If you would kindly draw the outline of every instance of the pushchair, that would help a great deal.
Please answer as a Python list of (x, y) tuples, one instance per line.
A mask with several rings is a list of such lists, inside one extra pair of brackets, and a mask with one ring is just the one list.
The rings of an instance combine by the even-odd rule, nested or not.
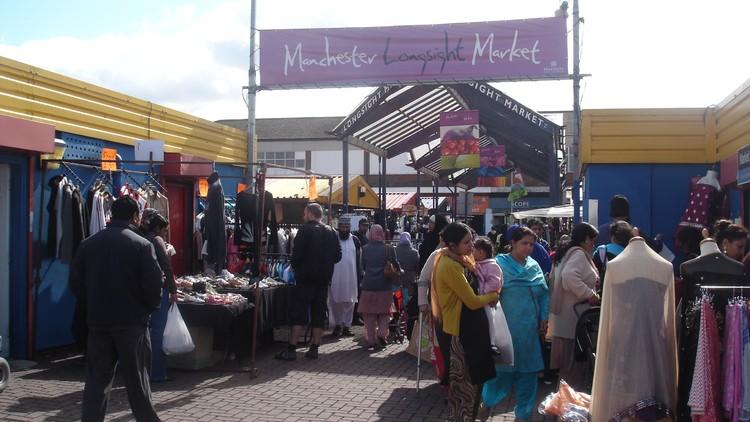
[(578, 362), (586, 362), (586, 387), (589, 392), (592, 386), (596, 356), (597, 341), (600, 312), (600, 306), (592, 307), (582, 312), (579, 312), (579, 307), (589, 302), (586, 300), (578, 303), (573, 306), (577, 318), (575, 338), (575, 360)]
[[(0, 357), (0, 392), (2, 392), (8, 385), (10, 381), (10, 367), (8, 363), (4, 358)], [(0, 350), (2, 350), (2, 337), (0, 337)]]
[(395, 344), (397, 341), (400, 345), (404, 342), (407, 337), (407, 331), (408, 315), (406, 311), (404, 296), (402, 289), (399, 288), (393, 292), (393, 301), (395, 310), (389, 323), (389, 332), (387, 340), (388, 344)]

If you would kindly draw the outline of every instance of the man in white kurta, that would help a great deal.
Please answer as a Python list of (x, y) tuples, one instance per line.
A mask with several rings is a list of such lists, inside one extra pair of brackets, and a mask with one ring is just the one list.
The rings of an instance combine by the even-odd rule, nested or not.
[(351, 234), (350, 217), (342, 216), (339, 221), (338, 230), (342, 253), (342, 258), (335, 266), (328, 298), (329, 316), (330, 324), (335, 327), (331, 336), (338, 337), (343, 336), (352, 337), (351, 328), (354, 309), (358, 294), (358, 283), (360, 271), (360, 264), (361, 248), (358, 239)]

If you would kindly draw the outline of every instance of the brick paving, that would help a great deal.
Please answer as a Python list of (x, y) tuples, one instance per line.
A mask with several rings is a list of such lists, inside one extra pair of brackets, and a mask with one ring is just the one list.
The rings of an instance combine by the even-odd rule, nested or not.
[[(393, 345), (383, 352), (371, 353), (362, 349), (357, 338), (324, 342), (318, 361), (305, 359), (300, 352), (297, 362), (282, 362), (273, 360), (274, 349), (282, 349), (283, 345), (268, 345), (261, 350), (257, 360), (258, 376), (252, 379), (241, 364), (231, 362), (207, 371), (169, 371), (174, 381), (152, 386), (156, 409), (164, 421), (375, 421), (444, 421), (446, 413), (444, 396), (436, 381), (431, 366), (424, 366), (420, 394), (415, 391), (416, 370), (414, 358), (404, 352), (405, 345)], [(14, 372), (10, 387), (0, 394), (0, 421), (80, 421), (83, 380), (83, 368), (79, 357), (58, 358), (40, 362), (36, 367)], [(124, 387), (117, 379), (111, 396), (107, 421), (133, 421)], [(514, 420), (506, 405), (500, 405), (491, 421)]]

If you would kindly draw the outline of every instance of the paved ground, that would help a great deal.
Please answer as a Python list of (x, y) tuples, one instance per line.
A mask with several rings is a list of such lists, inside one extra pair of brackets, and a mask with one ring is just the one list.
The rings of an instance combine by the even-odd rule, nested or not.
[[(444, 395), (436, 384), (433, 369), (423, 367), (422, 390), (418, 395), (415, 390), (416, 371), (415, 359), (403, 351), (406, 346), (391, 346), (385, 352), (367, 353), (352, 338), (325, 343), (321, 348), (321, 358), (314, 362), (301, 357), (295, 362), (279, 362), (272, 359), (273, 346), (265, 346), (258, 359), (259, 376), (253, 379), (235, 362), (210, 371), (171, 371), (174, 381), (153, 386), (153, 394), (159, 416), (168, 421), (445, 421)], [(83, 382), (83, 368), (78, 357), (58, 358), (40, 363), (31, 369), (14, 371), (11, 387), (0, 395), (0, 421), (79, 421)], [(117, 381), (111, 398), (107, 421), (133, 421), (124, 387)], [(501, 414), (508, 406), (499, 406), (492, 421), (512, 420), (512, 414)]]

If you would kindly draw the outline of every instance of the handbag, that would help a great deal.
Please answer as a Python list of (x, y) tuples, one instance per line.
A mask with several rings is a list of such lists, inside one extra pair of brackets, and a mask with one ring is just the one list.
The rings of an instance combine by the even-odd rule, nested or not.
[(393, 262), (393, 261), (389, 256), (390, 248), (385, 244), (385, 251), (386, 249), (385, 258), (384, 275), (386, 279), (392, 282), (398, 281), (401, 275), (401, 273), (397, 266)]

